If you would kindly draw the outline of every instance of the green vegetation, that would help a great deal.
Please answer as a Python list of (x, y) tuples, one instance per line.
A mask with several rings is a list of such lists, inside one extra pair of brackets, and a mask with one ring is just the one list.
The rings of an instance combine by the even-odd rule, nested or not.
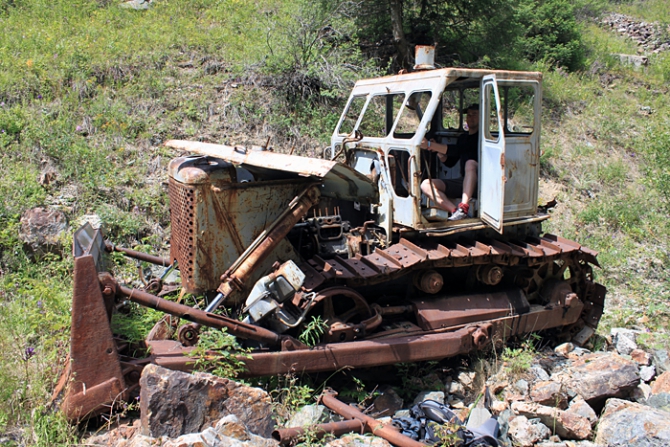
[[(19, 238), (21, 214), (35, 206), (48, 206), (65, 212), (73, 229), (84, 214), (99, 214), (110, 239), (122, 245), (165, 255), (169, 231), (168, 206), (164, 181), (166, 164), (177, 153), (160, 145), (165, 139), (178, 138), (246, 145), (270, 143), (275, 149), (314, 156), (327, 143), (352, 80), (387, 72), (396, 53), (388, 11), (390, 2), (371, 2), (360, 7), (344, 2), (217, 0), (178, 1), (156, 0), (146, 12), (123, 9), (110, 0), (0, 0), (0, 197), (0, 409), (0, 440), (9, 445), (64, 445), (76, 443), (76, 432), (48, 402), (68, 353), (72, 275), (71, 236), (64, 236), (47, 255), (33, 256)], [(661, 333), (670, 321), (668, 214), (670, 210), (670, 106), (666, 100), (670, 78), (670, 53), (650, 54), (649, 65), (638, 69), (622, 64), (612, 53), (638, 53), (631, 41), (598, 27), (591, 19), (605, 12), (622, 12), (644, 20), (670, 24), (670, 6), (663, 0), (617, 2), (548, 0), (489, 0), (469, 9), (473, 2), (403, 2), (403, 32), (411, 43), (438, 43), (439, 63), (540, 70), (545, 74), (541, 197), (560, 201), (545, 229), (598, 250), (602, 268), (594, 273), (609, 289), (601, 333), (613, 326), (637, 326)], [(311, 401), (315, 390), (290, 378), (276, 384), (287, 410)], [(137, 266), (112, 257), (116, 275), (127, 282), (137, 281)], [(143, 338), (155, 316), (147, 310), (145, 324), (123, 330), (137, 339)], [(520, 371), (526, 363), (525, 351), (509, 350), (502, 355)], [(669, 346), (666, 335), (649, 336), (648, 346)], [(212, 346), (228, 342), (225, 333), (210, 333)], [(407, 365), (407, 378), (428, 373)], [(318, 337), (318, 323), (304, 337)], [(220, 374), (234, 374), (237, 366), (232, 364)]]

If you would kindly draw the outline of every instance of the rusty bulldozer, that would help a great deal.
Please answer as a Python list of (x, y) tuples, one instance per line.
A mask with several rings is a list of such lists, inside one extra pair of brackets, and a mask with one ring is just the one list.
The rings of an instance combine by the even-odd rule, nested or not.
[[(94, 416), (136, 393), (142, 368), (149, 363), (186, 371), (193, 369), (192, 353), (203, 327), (224, 329), (250, 352), (241, 358), (246, 376), (327, 371), (439, 359), (465, 354), (520, 334), (551, 330), (553, 335), (583, 343), (593, 334), (603, 311), (605, 288), (593, 280), (592, 266), (597, 266), (596, 253), (573, 241), (542, 232), (542, 222), (550, 217), (546, 207), (538, 205), (540, 142), (541, 73), (442, 68), (359, 81), (355, 86), (322, 158), (310, 158), (265, 150), (183, 141), (168, 141), (167, 146), (192, 154), (172, 160), (168, 167), (171, 226), (170, 257), (154, 256), (114, 246), (87, 224), (74, 235), (75, 263), (70, 362), (61, 384), (66, 385), (61, 406), (71, 421)], [(419, 149), (424, 137), (449, 145), (464, 131), (463, 106), (475, 102), (480, 109), (478, 189), (467, 219), (452, 221), (421, 192), (420, 183), (428, 178), (459, 178), (459, 169), (439, 163), (434, 153)], [(201, 297), (204, 305), (194, 308), (164, 297), (161, 278), (150, 282), (142, 290), (123, 286), (103, 266), (104, 253), (114, 251), (179, 272), (182, 290)], [(109, 327), (116, 304), (127, 300), (165, 313), (181, 323), (170, 330), (160, 330), (161, 319), (139, 351)], [(308, 347), (298, 336), (317, 318), (323, 327), (316, 344)]]

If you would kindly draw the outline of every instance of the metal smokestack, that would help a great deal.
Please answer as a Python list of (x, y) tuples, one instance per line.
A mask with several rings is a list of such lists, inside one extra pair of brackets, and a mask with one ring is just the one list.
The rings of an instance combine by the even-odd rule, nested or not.
[(435, 69), (434, 63), (435, 55), (435, 46), (421, 45), (417, 45), (415, 48), (415, 64), (413, 68), (415, 70), (430, 70)]

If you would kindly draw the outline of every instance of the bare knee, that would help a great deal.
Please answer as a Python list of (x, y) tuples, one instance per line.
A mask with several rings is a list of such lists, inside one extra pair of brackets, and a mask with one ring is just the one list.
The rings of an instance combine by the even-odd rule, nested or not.
[(465, 169), (464, 169), (466, 174), (472, 174), (476, 175), (477, 174), (478, 166), (478, 162), (474, 160), (468, 160), (465, 165)]
[(433, 195), (433, 188), (437, 189), (437, 187), (434, 182), (429, 179), (424, 179), (426, 180), (423, 180), (420, 187), (422, 192), (426, 195), (432, 197)]

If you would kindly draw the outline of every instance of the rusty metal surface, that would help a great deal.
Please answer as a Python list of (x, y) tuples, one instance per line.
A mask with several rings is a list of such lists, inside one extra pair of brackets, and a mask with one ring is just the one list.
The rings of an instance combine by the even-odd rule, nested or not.
[(366, 431), (380, 437), (385, 439), (395, 446), (402, 447), (422, 447), (427, 445), (414, 440), (402, 434), (395, 428), (391, 425), (385, 424), (371, 417), (366, 415), (356, 408), (340, 401), (335, 397), (337, 394), (331, 391), (327, 391), (322, 394), (320, 399), (321, 403), (338, 414), (348, 419), (357, 419), (364, 423)]
[[(431, 299), (412, 300), (416, 308), (419, 326), (426, 330), (430, 330), (499, 318), (517, 313), (515, 308), (524, 306), (525, 312), (530, 306), (518, 289), (513, 291), (478, 294), (472, 294), (461, 296), (453, 296)], [(523, 300), (525, 305), (516, 306), (511, 303)]]
[[(217, 176), (211, 177), (206, 169), (201, 176), (192, 175), (178, 178), (189, 180), (196, 176), (198, 184), (183, 183), (173, 177), (169, 177), (168, 190), (170, 199), (171, 227), (171, 258), (178, 260), (184, 289), (192, 293), (200, 293), (218, 288), (220, 277), (268, 226), (279, 217), (292, 199), (309, 187), (303, 180), (282, 180), (240, 183), (228, 183), (220, 181)], [(276, 252), (282, 254), (281, 261), (298, 259), (287, 242), (279, 241), (283, 248)], [(190, 159), (183, 159), (183, 163), (188, 164), (188, 172), (197, 171), (200, 167), (190, 165)], [(269, 264), (257, 265), (258, 276), (275, 261), (271, 260)], [(173, 170), (178, 170), (181, 164), (175, 164)], [(254, 283), (259, 277), (251, 277)], [(270, 202), (277, 206), (266, 206)]]
[(321, 192), (324, 196), (348, 200), (356, 200), (366, 204), (375, 203), (378, 193), (376, 186), (368, 178), (342, 163), (331, 161), (265, 151), (253, 150), (216, 144), (176, 140), (170, 140), (165, 143), (166, 146), (221, 159), (241, 167), (251, 169), (269, 175), (273, 173), (280, 173), (285, 176), (288, 172), (303, 177), (310, 177), (314, 180), (320, 180), (324, 183)]
[(559, 259), (573, 258), (592, 263), (595, 259), (594, 253), (578, 244), (550, 234), (537, 238), (530, 237), (524, 240), (490, 240), (482, 236), (471, 239), (462, 239), (458, 243), (448, 242), (444, 244), (432, 243), (419, 247), (407, 239), (402, 239), (397, 243), (385, 249), (378, 249), (372, 254), (349, 259), (336, 258), (325, 260), (316, 255), (307, 262), (321, 278), (311, 278), (316, 285), (328, 280), (340, 280), (351, 286), (377, 284), (408, 273), (412, 269), (422, 269), (446, 267), (458, 267), (494, 263), (501, 265), (516, 265), (523, 262), (530, 266), (543, 264)]
[(476, 329), (464, 328), (453, 332), (404, 336), (399, 335), (391, 339), (366, 340), (320, 345), (313, 348), (293, 351), (267, 352), (254, 353), (250, 359), (244, 359), (247, 370), (243, 375), (250, 377), (281, 374), (290, 372), (301, 373), (332, 371), (344, 368), (354, 368), (378, 366), (406, 362), (441, 359), (467, 353), (473, 349), (471, 333)]
[(153, 264), (166, 267), (171, 265), (173, 263), (168, 259), (133, 250), (121, 247), (116, 246), (109, 242), (105, 242), (107, 252), (115, 251), (123, 254), (131, 258), (136, 259), (141, 261), (145, 261)]
[(353, 419), (343, 421), (320, 424), (304, 427), (293, 427), (273, 430), (272, 437), (283, 446), (288, 446), (293, 444), (307, 433), (309, 434), (310, 438), (318, 440), (328, 435), (332, 435), (338, 437), (348, 433), (356, 433), (361, 434), (365, 433), (365, 425), (360, 419)]
[(227, 304), (238, 304), (243, 298), (240, 293), (240, 285), (251, 284), (250, 279), (254, 273), (258, 274), (259, 266), (284, 239), (291, 229), (306, 215), (310, 208), (317, 203), (320, 193), (316, 186), (312, 186), (290, 203), (285, 213), (281, 214), (271, 225), (269, 230), (261, 235), (252, 245), (253, 249), (245, 252), (221, 278), (221, 285), (216, 289), (224, 295)]
[(234, 335), (254, 340), (272, 345), (277, 345), (281, 339), (279, 335), (269, 330), (220, 315), (207, 312), (187, 306), (155, 296), (137, 289), (130, 289), (119, 285), (118, 293), (132, 301), (144, 306), (196, 323), (220, 329), (226, 328), (228, 332)]
[(90, 254), (75, 258), (72, 311), (70, 361), (66, 368), (66, 375), (70, 380), (65, 392), (62, 408), (68, 419), (75, 421), (101, 413), (101, 405), (110, 404), (126, 398), (126, 386), (118, 358), (118, 354), (109, 323), (109, 316), (98, 279), (94, 258)]

